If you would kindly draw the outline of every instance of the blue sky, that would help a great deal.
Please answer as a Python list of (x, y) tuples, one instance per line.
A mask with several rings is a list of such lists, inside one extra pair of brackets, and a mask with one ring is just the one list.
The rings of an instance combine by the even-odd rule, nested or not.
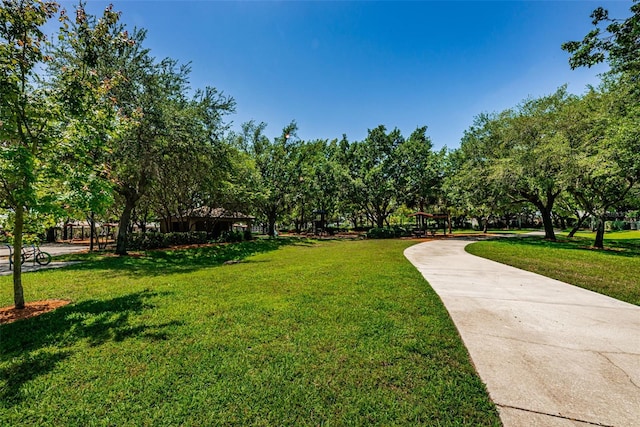
[[(382, 124), (389, 129), (398, 127), (407, 137), (416, 127), (426, 125), (435, 147), (455, 148), (477, 114), (511, 108), (527, 97), (550, 94), (565, 82), (572, 93), (582, 93), (586, 85), (598, 83), (597, 74), (605, 68), (570, 70), (566, 53), (559, 48), (562, 42), (582, 38), (591, 28), (589, 14), (601, 4), (615, 16), (628, 17), (631, 1), (426, 1), (422, 2), (260, 1), (227, 2), (215, 1), (112, 1), (124, 24), (148, 29), (146, 45), (157, 58), (170, 57), (192, 65), (191, 83), (194, 88), (214, 87), (237, 100), (236, 113), (230, 116), (235, 128), (251, 119), (268, 123), (267, 136), (274, 137), (293, 119), (299, 124), (298, 137), (305, 140), (339, 138), (344, 134), (352, 141), (365, 139), (368, 130)], [(98, 14), (107, 3), (89, 0), (87, 9)], [(71, 10), (76, 2), (62, 1), (63, 6)]]

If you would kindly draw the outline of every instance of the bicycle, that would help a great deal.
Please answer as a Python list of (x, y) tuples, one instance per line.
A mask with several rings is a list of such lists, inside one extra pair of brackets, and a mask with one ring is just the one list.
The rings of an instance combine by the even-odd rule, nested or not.
[[(36, 263), (42, 266), (46, 266), (50, 263), (52, 258), (50, 254), (46, 252), (40, 250), (39, 246), (32, 244), (30, 248), (28, 247), (22, 247), (21, 252), (21, 264), (23, 264), (28, 260), (33, 260), (34, 266)], [(13, 265), (13, 251), (14, 249), (11, 245), (7, 244), (9, 251), (9, 259), (10, 269)]]

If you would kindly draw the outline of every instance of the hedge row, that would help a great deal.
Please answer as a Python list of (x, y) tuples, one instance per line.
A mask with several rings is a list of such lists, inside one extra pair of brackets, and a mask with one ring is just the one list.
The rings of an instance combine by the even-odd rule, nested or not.
[(376, 227), (372, 228), (366, 233), (367, 238), (379, 239), (390, 238), (407, 237), (411, 236), (412, 230), (409, 228), (401, 226), (392, 226), (390, 227), (382, 227), (384, 228)]
[(191, 231), (193, 232), (179, 232), (167, 233), (149, 232), (140, 234), (136, 233), (130, 235), (127, 245), (127, 250), (144, 250), (164, 248), (181, 245), (232, 242), (240, 242), (244, 240), (251, 240), (251, 233), (247, 232), (231, 231), (223, 232), (217, 239), (207, 232)]

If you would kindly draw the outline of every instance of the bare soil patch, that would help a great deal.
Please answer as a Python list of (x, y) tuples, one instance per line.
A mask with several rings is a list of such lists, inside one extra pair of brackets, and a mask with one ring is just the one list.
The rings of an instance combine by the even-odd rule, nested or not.
[(66, 300), (47, 300), (43, 301), (26, 302), (24, 309), (17, 309), (13, 306), (0, 308), (0, 324), (10, 323), (19, 320), (34, 317), (53, 310), (59, 307), (69, 304), (72, 301)]

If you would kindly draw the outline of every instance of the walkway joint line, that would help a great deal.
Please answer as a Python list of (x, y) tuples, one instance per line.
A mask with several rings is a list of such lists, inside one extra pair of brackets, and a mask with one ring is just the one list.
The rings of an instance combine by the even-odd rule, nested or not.
[(501, 408), (505, 408), (517, 410), (536, 414), (548, 416), (556, 418), (568, 420), (596, 426), (603, 427), (616, 427), (608, 424), (603, 424), (598, 422), (594, 422), (576, 418), (565, 416), (558, 414), (545, 413), (545, 412), (529, 409), (508, 405), (500, 404), (496, 403), (497, 406)]

